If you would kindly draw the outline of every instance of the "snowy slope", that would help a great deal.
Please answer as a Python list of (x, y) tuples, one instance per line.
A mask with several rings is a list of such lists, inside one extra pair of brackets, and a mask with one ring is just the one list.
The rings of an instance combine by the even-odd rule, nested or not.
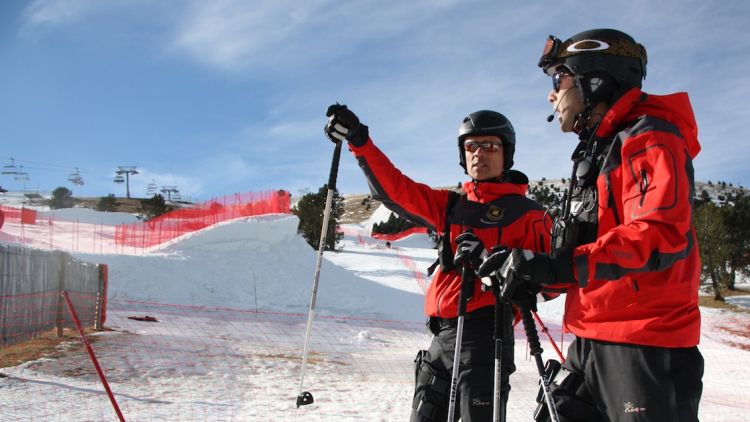
[[(433, 263), (436, 253), (426, 235), (414, 235), (389, 247), (367, 236), (373, 221), (344, 227), (343, 251), (324, 255), (313, 335), (313, 360), (308, 369), (306, 387), (315, 390), (316, 404), (299, 410), (294, 407), (303, 337), (317, 252), (296, 234), (297, 220), (295, 216), (277, 215), (232, 221), (188, 235), (137, 256), (108, 254), (75, 254), (86, 261), (108, 263), (110, 271), (108, 326), (115, 331), (98, 334), (95, 347), (128, 420), (403, 420), (408, 418), (413, 378), (411, 364), (415, 351), (430, 344), (422, 325), (423, 296), (413, 274)], [(80, 343), (70, 343), (65, 359), (43, 359), (0, 371), (7, 376), (0, 379), (0, 420), (111, 420), (111, 409)], [(744, 314), (705, 309), (701, 346), (706, 362), (701, 417), (702, 421), (750, 421), (750, 342), (747, 335), (750, 319)], [(513, 393), (508, 420), (528, 420), (537, 388), (535, 369), (524, 353), (526, 347), (522, 330), (516, 329), (517, 372), (512, 376)], [(540, 305), (539, 314), (553, 333), (559, 333), (564, 301), (559, 299)], [(82, 221), (101, 221), (98, 216), (72, 210), (67, 217)], [(160, 323), (140, 323), (127, 318), (135, 314), (155, 315)], [(545, 340), (545, 358), (554, 357), (553, 350)], [(387, 218), (387, 210), (377, 210), (373, 218)], [(68, 410), (71, 402), (78, 404), (75, 413)], [(216, 307), (203, 310), (183, 306)], [(405, 257), (415, 268), (405, 266)]]
[[(156, 253), (143, 256), (76, 254), (80, 259), (108, 264), (110, 277), (110, 297), (114, 299), (129, 299), (186, 305), (219, 306), (246, 309), (258, 308), (278, 311), (305, 312), (309, 305), (317, 253), (296, 233), (298, 217), (287, 215), (240, 219), (183, 237)], [(347, 271), (325, 259), (322, 265), (318, 294), (317, 311), (323, 314), (343, 316), (358, 316), (412, 321), (421, 319), (422, 298), (419, 292), (392, 294), (392, 289)], [(378, 267), (379, 272), (398, 265), (392, 262)], [(337, 255), (326, 251), (325, 256), (334, 262)]]

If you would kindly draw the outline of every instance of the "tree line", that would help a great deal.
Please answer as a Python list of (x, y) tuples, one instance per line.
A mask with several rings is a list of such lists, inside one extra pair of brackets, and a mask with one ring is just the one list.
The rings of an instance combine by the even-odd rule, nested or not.
[[(701, 281), (713, 295), (716, 300), (724, 300), (723, 292), (736, 290), (738, 276), (750, 276), (750, 197), (742, 190), (724, 193), (720, 200), (714, 201), (705, 190), (693, 202), (693, 223), (696, 230), (702, 265)], [(318, 248), (327, 189), (325, 185), (316, 193), (305, 193), (293, 209), (293, 213), (299, 217), (300, 223), (298, 231), (314, 249)], [(339, 250), (338, 245), (344, 234), (337, 230), (344, 207), (342, 196), (335, 192), (325, 250)], [(540, 184), (529, 187), (529, 196), (538, 201), (548, 209), (559, 205), (564, 190)], [(411, 222), (392, 213), (387, 221), (374, 224), (373, 233), (396, 233), (414, 226)]]

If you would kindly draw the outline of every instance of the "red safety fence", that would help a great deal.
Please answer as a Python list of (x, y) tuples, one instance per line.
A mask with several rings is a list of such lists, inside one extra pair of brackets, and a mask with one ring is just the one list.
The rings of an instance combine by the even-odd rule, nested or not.
[(4, 218), (8, 220), (17, 220), (24, 224), (36, 224), (37, 214), (36, 210), (25, 208), (18, 208), (7, 206), (0, 205), (0, 212), (4, 213)]
[(196, 231), (222, 222), (240, 218), (267, 214), (290, 213), (290, 193), (284, 190), (238, 194), (213, 199), (186, 209), (172, 211), (143, 223), (124, 224), (116, 226), (115, 241), (118, 246), (127, 246), (144, 248), (161, 244), (188, 233)]

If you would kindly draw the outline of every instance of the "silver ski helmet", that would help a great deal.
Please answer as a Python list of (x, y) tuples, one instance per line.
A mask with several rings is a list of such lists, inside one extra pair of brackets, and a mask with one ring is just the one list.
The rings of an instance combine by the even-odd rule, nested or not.
[(646, 75), (647, 55), (645, 48), (626, 33), (612, 29), (593, 29), (576, 34), (563, 42), (551, 34), (548, 38), (538, 65), (547, 75), (551, 76), (560, 71), (572, 74), (575, 78), (585, 104), (591, 106), (601, 102), (612, 103), (632, 87), (641, 87)]
[(506, 171), (512, 167), (516, 141), (514, 128), (509, 120), (502, 114), (494, 111), (486, 110), (481, 110), (470, 114), (463, 119), (458, 131), (458, 144), (460, 165), (468, 175), (464, 147), (465, 138), (471, 135), (494, 135), (499, 137), (503, 143), (504, 163), (504, 170)]

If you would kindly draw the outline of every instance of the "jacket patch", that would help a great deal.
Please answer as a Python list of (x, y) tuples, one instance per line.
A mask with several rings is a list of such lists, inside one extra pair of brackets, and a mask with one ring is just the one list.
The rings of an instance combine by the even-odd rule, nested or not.
[(504, 213), (503, 209), (495, 205), (491, 205), (485, 216), (487, 220), (495, 222), (500, 221), (503, 217)]

